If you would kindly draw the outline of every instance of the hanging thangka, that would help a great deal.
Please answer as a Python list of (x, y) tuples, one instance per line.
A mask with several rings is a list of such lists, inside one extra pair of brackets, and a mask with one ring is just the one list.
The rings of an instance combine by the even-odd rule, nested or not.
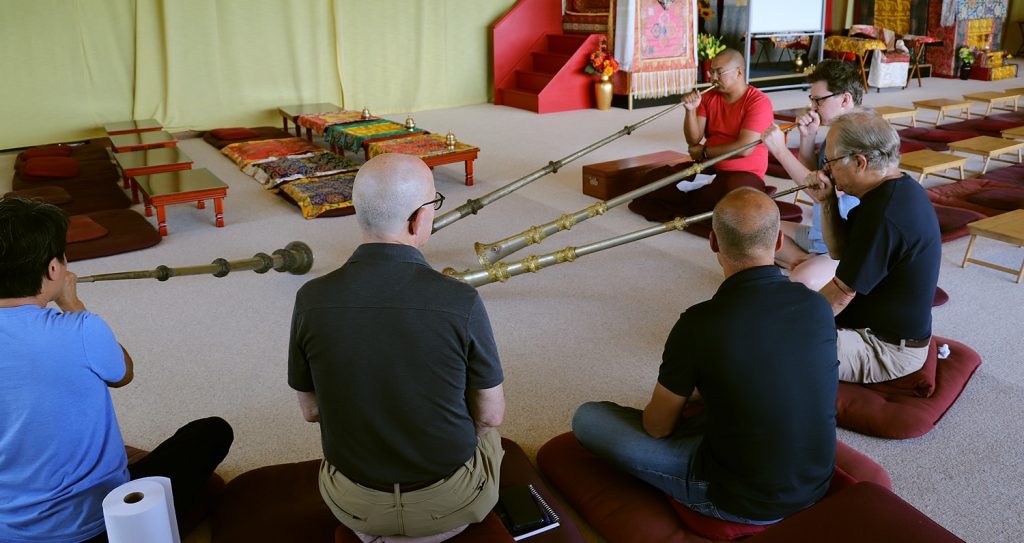
[(694, 30), (695, 14), (695, 0), (617, 0), (614, 39), (616, 56), (626, 60), (621, 67), (628, 73), (630, 94), (635, 98), (654, 98), (683, 93), (692, 89), (697, 81), (697, 65)]

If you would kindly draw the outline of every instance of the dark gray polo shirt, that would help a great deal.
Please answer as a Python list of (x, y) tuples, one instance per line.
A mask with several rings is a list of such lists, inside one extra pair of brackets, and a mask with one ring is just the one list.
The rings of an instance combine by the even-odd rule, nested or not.
[(503, 375), (487, 314), (475, 288), (434, 271), (415, 247), (397, 244), (375, 243), (361, 245), (342, 268), (308, 282), (297, 293), (291, 329), (288, 371), (289, 385), (296, 390), (316, 393), (320, 413), (323, 450), (326, 460), (345, 474), (360, 481), (380, 484), (407, 483), (441, 479), (472, 457), (478, 440), (466, 400), (467, 389), (489, 389), (502, 383)]

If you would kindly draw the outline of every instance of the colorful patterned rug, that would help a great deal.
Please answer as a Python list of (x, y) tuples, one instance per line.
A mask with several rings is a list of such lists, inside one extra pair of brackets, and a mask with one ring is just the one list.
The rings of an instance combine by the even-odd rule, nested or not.
[(331, 126), (370, 120), (376, 120), (380, 117), (371, 116), (365, 120), (361, 111), (346, 111), (324, 113), (312, 115), (299, 115), (296, 121), (299, 126), (309, 128), (318, 135), (323, 136), (326, 129)]
[(352, 152), (359, 152), (362, 144), (366, 139), (424, 132), (420, 127), (410, 130), (403, 125), (385, 120), (373, 120), (329, 127), (324, 134), (324, 141), (333, 146)]
[(424, 158), (474, 150), (479, 150), (477, 147), (456, 141), (454, 150), (448, 151), (445, 135), (437, 134), (424, 134), (409, 137), (370, 143), (368, 150), (369, 159), (384, 153), (396, 153), (412, 155)]
[(270, 190), (277, 188), (281, 183), (298, 179), (324, 176), (357, 170), (359, 165), (337, 154), (329, 152), (325, 152), (310, 156), (288, 157), (266, 162), (250, 163), (241, 170)]
[(313, 219), (328, 211), (352, 206), (352, 189), (355, 178), (354, 173), (336, 175), (296, 180), (283, 185), (280, 189), (291, 198), (300, 208), (303, 215), (306, 219)]
[(326, 152), (326, 150), (303, 139), (294, 137), (286, 138), (243, 142), (227, 145), (220, 151), (242, 168), (253, 162), (273, 160), (291, 155), (306, 154), (313, 154)]

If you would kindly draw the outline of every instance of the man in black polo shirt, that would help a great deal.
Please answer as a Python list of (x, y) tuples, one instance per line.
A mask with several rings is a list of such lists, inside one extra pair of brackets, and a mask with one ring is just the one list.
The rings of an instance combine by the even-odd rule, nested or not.
[[(842, 381), (869, 383), (892, 380), (916, 371), (924, 365), (931, 336), (931, 308), (939, 271), (941, 255), (941, 237), (935, 212), (923, 188), (899, 169), (899, 137), (892, 125), (872, 110), (859, 109), (839, 117), (832, 125), (825, 142), (826, 160), (817, 177), (820, 186), (807, 192), (823, 206), (823, 233), (831, 255), (840, 261), (834, 278), (820, 290), (832, 306), (838, 331), (839, 376)], [(839, 218), (835, 188), (860, 198), (861, 204), (851, 211), (846, 222)]]
[[(650, 401), (643, 411), (606, 402), (582, 404), (573, 417), (573, 432), (584, 447), (665, 492), (697, 512), (736, 523), (770, 524), (811, 505), (826, 493), (833, 472), (835, 448), (835, 407), (837, 387), (836, 335), (827, 301), (801, 284), (789, 281), (774, 264), (774, 257), (782, 243), (777, 206), (762, 192), (744, 187), (731, 192), (715, 206), (710, 242), (726, 277), (713, 298), (688, 308), (680, 317), (667, 339), (657, 382)], [(680, 420), (687, 403), (702, 395), (705, 407), (702, 416)]]
[(504, 417), (503, 375), (486, 311), (475, 289), (432, 270), (419, 250), (431, 235), (434, 212), (444, 199), (435, 190), (431, 170), (417, 157), (386, 153), (367, 162), (357, 175), (352, 194), (363, 241), (344, 266), (303, 286), (296, 296), (289, 352), (289, 385), (296, 390), (305, 420), (320, 423), (325, 460), (320, 471), (321, 494), (338, 519), (366, 541), (388, 541), (386, 536), (399, 535), (441, 541), (458, 533), (468, 524), (480, 521), (496, 504), (499, 467), (503, 453), (496, 428)]

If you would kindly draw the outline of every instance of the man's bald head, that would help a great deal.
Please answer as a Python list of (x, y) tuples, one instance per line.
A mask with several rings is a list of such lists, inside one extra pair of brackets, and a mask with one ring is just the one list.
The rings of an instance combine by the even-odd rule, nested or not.
[(435, 191), (432, 172), (420, 158), (414, 156), (395, 153), (381, 154), (366, 162), (358, 171), (353, 188), (353, 204), (356, 210), (357, 220), (366, 237), (379, 240), (394, 240), (404, 235), (408, 228), (409, 216), (423, 204), (434, 199)]
[(768, 264), (773, 262), (779, 236), (780, 215), (776, 204), (765, 193), (749, 187), (744, 187), (732, 191), (719, 201), (714, 210), (712, 221), (719, 251), (723, 257), (736, 264), (752, 264), (767, 259)]
[(743, 68), (745, 60), (744, 56), (737, 50), (732, 48), (728, 48), (721, 51), (714, 59), (721, 62), (720, 66), (725, 67), (730, 67), (734, 66)]

